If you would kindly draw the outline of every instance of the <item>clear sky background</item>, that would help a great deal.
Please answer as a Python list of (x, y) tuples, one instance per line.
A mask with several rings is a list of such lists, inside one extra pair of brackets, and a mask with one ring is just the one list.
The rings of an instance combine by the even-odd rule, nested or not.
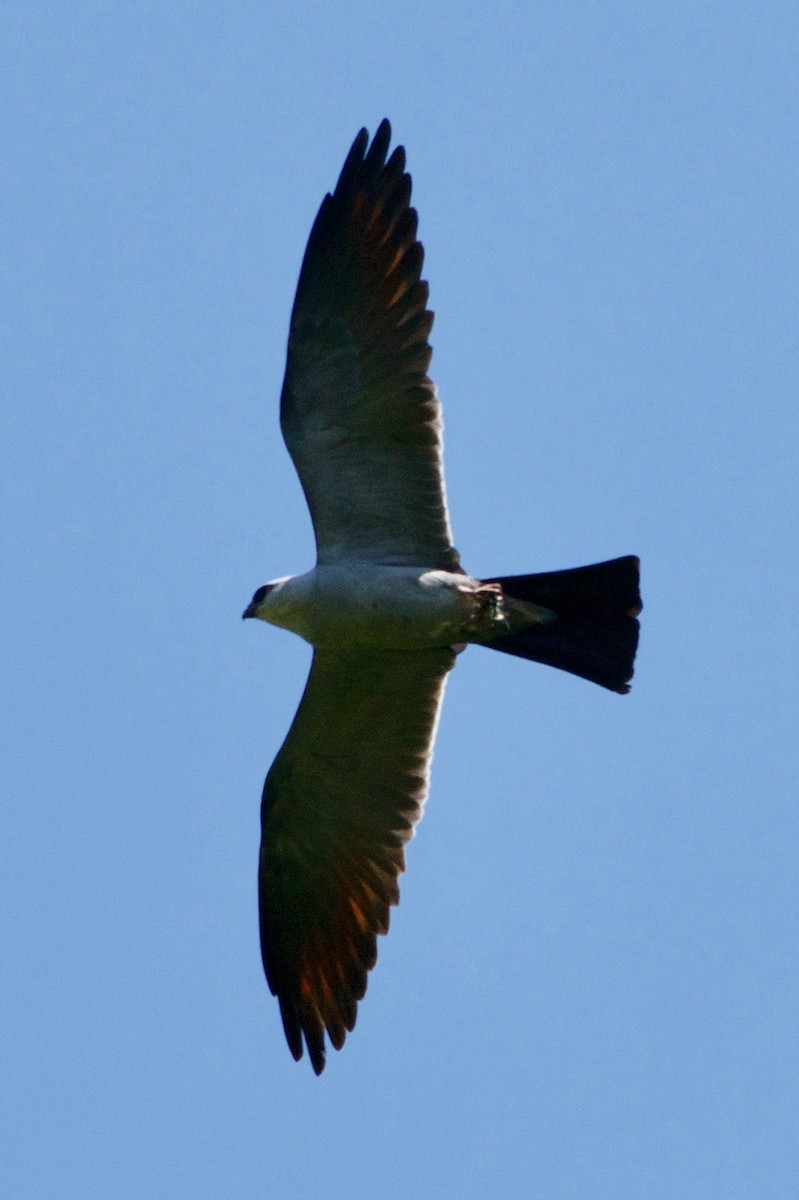
[[(0, 1194), (12, 1200), (340, 1200), (587, 1200), (794, 1200), (799, 1191), (799, 807), (797, 803), (797, 167), (799, 16), (794, 2), (409, 0), (392, 3), (38, 3), (2, 3), (2, 26), (2, 588), (3, 740)], [(473, 648), (450, 676), (426, 816), (410, 849), (402, 894), (354, 1033), (320, 1079), (290, 1057), (259, 963), (255, 885), (260, 787), (300, 698), (311, 652), (293, 636), (239, 618), (257, 584), (313, 564), (311, 525), (276, 419), (290, 306), (309, 225), (357, 130), (388, 116), (408, 150), (435, 319), (433, 372), (445, 405), (448, 493), (457, 541), (469, 570), (486, 575), (566, 567), (634, 551), (643, 558), (644, 628), (632, 694), (623, 699), (564, 674)]]

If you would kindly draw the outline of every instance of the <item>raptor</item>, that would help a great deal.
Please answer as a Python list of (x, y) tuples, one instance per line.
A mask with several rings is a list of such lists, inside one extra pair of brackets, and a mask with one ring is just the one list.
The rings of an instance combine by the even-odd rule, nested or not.
[(638, 638), (639, 559), (628, 556), (569, 570), (482, 579), (466, 573), (453, 543), (444, 486), (440, 403), (428, 372), (432, 321), (404, 149), (390, 151), (391, 125), (383, 120), (371, 142), (365, 129), (356, 136), (333, 192), (324, 198), (308, 240), (291, 319), (279, 421), (310, 509), (317, 549), (316, 567), (304, 575), (279, 579), (259, 587), (244, 614), (295, 632), (313, 645), (313, 663), (299, 710), (263, 786), (259, 886), (261, 945), (266, 978), (279, 1003), (288, 1046), (298, 1061), (305, 1045), (317, 1075), (325, 1067), (326, 1039), (339, 1050), (355, 1021), (377, 953), (377, 936), (388, 931), (390, 906), (397, 904), (404, 854), (427, 797), (432, 750), (445, 682), (459, 652), (471, 643), (565, 670), (621, 694), (628, 692)]

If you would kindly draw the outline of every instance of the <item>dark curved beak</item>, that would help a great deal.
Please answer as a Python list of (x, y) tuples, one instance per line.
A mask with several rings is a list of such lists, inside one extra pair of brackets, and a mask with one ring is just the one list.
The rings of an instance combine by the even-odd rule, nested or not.
[(256, 615), (256, 605), (252, 601), (245, 610), (242, 615), (242, 619), (254, 618)]

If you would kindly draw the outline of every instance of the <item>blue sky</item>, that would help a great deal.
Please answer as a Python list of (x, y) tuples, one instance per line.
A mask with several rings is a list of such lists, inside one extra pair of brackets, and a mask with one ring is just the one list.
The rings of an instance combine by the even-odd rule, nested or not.
[[(406, 1200), (522, 1196), (545, 1200), (793, 1200), (797, 1192), (799, 917), (796, 717), (797, 165), (799, 18), (793, 3), (449, 3), (32, 3), (3, 4), (3, 238), (1, 447), (4, 714), (2, 875), (3, 943), (0, 1191), (15, 1200), (251, 1197)], [(566, 567), (634, 551), (643, 560), (644, 630), (632, 694), (624, 700), (562, 673), (471, 649), (450, 676), (426, 816), (410, 849), (401, 898), (353, 1034), (320, 1080), (290, 1058), (258, 958), (255, 881), (260, 787), (302, 692), (310, 650), (290, 635), (239, 619), (258, 583), (312, 565), (311, 524), (276, 422), (289, 312), (309, 225), (357, 130), (386, 116), (407, 148), (435, 318), (433, 372), (445, 407), (448, 489), (457, 541), (469, 570), (484, 575)]]

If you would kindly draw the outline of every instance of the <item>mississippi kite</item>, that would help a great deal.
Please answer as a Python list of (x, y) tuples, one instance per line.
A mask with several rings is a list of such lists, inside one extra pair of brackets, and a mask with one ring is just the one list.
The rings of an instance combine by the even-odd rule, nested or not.
[(244, 614), (294, 631), (314, 646), (313, 664), (299, 710), (264, 784), (259, 885), (261, 944), (267, 982), (279, 1002), (286, 1038), (295, 1060), (307, 1049), (317, 1075), (325, 1066), (325, 1033), (336, 1050), (344, 1044), (377, 957), (377, 936), (388, 930), (390, 906), (398, 903), (405, 845), (412, 836), (427, 795), (431, 755), (446, 677), (460, 651), (470, 642), (564, 669), (619, 693), (627, 693), (638, 639), (638, 559), (630, 556), (571, 570), (480, 580), (464, 572), (453, 543), (444, 488), (440, 404), (427, 371), (431, 356), (428, 287), (421, 279), (423, 257), (402, 146), (388, 154), (391, 129), (383, 120), (371, 142), (363, 129), (353, 143), (334, 191), (325, 197), (310, 233), (293, 308), (280, 413), (283, 436), (299, 475), (313, 521), (317, 552), (315, 569), (261, 586)]

